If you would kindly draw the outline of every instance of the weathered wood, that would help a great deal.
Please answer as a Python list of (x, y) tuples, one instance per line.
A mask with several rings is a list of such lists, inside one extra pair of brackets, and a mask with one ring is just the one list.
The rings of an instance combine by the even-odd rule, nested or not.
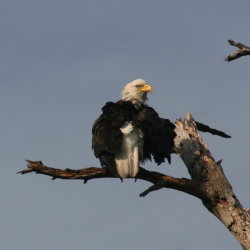
[(233, 191), (231, 186), (226, 177), (220, 164), (222, 162), (216, 162), (212, 156), (207, 146), (199, 134), (193, 118), (190, 114), (187, 114), (185, 121), (176, 121), (176, 130), (177, 136), (175, 140), (176, 152), (182, 159), (186, 166), (193, 181), (199, 182), (203, 195), (201, 199), (205, 207), (219, 219), (235, 237), (240, 243), (244, 249), (250, 249), (250, 216), (247, 210), (243, 208)]
[(250, 47), (247, 46), (241, 43), (238, 43), (232, 40), (228, 40), (229, 44), (233, 46), (235, 46), (239, 48), (240, 49), (234, 52), (224, 59), (224, 60), (229, 62), (243, 56), (250, 55)]
[[(226, 177), (221, 166), (221, 162), (216, 162), (212, 156), (206, 144), (203, 140), (198, 131), (195, 121), (189, 113), (184, 120), (177, 120), (175, 124), (176, 126), (175, 151), (181, 158), (185, 164), (192, 179), (178, 178), (165, 175), (161, 173), (150, 171), (140, 168), (136, 178), (153, 183), (153, 185), (143, 192), (140, 196), (145, 196), (151, 192), (163, 188), (169, 188), (184, 192), (200, 199), (206, 208), (218, 218), (235, 237), (244, 249), (250, 249), (250, 217), (249, 210), (243, 208), (233, 191), (231, 186)], [(24, 174), (33, 172), (50, 176), (54, 179), (58, 178), (65, 179), (82, 179), (86, 183), (88, 180), (98, 178), (116, 178), (104, 169), (93, 167), (75, 170), (71, 169), (65, 169), (65, 170), (47, 167), (40, 161), (28, 161), (27, 169), (18, 172)]]
[[(63, 170), (61, 169), (49, 167), (45, 165), (40, 161), (36, 161), (26, 160), (28, 162), (27, 169), (17, 172), (20, 174), (25, 174), (33, 172), (37, 174), (41, 174), (51, 176), (53, 181), (58, 178), (61, 179), (79, 179), (84, 180), (84, 183), (87, 183), (88, 180), (100, 178), (117, 178), (105, 169), (103, 168), (92, 167), (80, 169), (75, 169), (77, 170), (67, 168)], [(186, 193), (200, 198), (201, 194), (199, 184), (191, 180), (184, 178), (176, 178), (152, 171), (149, 171), (145, 169), (140, 167), (139, 172), (136, 178), (150, 182), (155, 184), (158, 188), (160, 184), (164, 184), (160, 188), (164, 187), (174, 189), (180, 191), (182, 191)], [(146, 191), (140, 195), (141, 197), (146, 195)], [(150, 188), (151, 192), (154, 189)]]

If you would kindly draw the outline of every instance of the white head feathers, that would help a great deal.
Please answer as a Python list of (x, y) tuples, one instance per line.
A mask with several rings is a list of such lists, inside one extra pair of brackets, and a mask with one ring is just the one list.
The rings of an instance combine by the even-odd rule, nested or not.
[(144, 80), (142, 79), (137, 79), (129, 83), (123, 88), (122, 93), (122, 100), (126, 101), (130, 101), (134, 104), (136, 105), (145, 104), (147, 100), (147, 92), (151, 92), (152, 90), (151, 86)]

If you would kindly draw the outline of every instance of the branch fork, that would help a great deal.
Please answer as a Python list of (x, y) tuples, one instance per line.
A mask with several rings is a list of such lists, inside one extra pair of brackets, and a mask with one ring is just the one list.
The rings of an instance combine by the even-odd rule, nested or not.
[(247, 46), (241, 43), (238, 43), (232, 40), (228, 40), (229, 44), (231, 45), (239, 48), (240, 49), (236, 51), (229, 55), (229, 56), (225, 58), (225, 61), (229, 62), (243, 56), (250, 55), (250, 47)]

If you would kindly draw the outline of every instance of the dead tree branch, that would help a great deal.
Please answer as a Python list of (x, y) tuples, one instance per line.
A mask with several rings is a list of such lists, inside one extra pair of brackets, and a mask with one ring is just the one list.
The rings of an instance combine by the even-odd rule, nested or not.
[(27, 167), (27, 168), (23, 170), (18, 172), (20, 174), (26, 174), (32, 172), (39, 174), (47, 175), (52, 177), (52, 181), (58, 178), (61, 179), (79, 179), (84, 180), (85, 184), (90, 179), (110, 177), (111, 178), (116, 178), (113, 176), (103, 168), (92, 167), (81, 169), (75, 169), (77, 170), (71, 169), (67, 169), (69, 168), (62, 170), (63, 169), (52, 168), (47, 166), (42, 163), (42, 161), (37, 161), (25, 160), (28, 162)]
[(225, 138), (231, 138), (231, 136), (222, 131), (215, 129), (209, 127), (209, 126), (197, 121), (195, 121), (197, 128), (199, 131), (204, 132), (210, 133), (210, 134), (219, 136)]
[(185, 121), (176, 121), (176, 131), (177, 135), (175, 139), (175, 145), (177, 154), (181, 157), (188, 170), (192, 180), (200, 183), (203, 195), (205, 194), (202, 199), (201, 199), (205, 207), (219, 219), (235, 237), (245, 249), (250, 249), (250, 216), (240, 203), (233, 191), (231, 186), (226, 177), (220, 164), (222, 161), (216, 162), (212, 156), (206, 144), (198, 132), (197, 127), (194, 120), (190, 114), (187, 114)]
[[(26, 160), (28, 162), (27, 169), (23, 170), (17, 173), (24, 174), (33, 172), (37, 174), (41, 174), (51, 176), (53, 181), (58, 178), (61, 179), (79, 179), (84, 180), (84, 183), (91, 179), (102, 178), (117, 178), (103, 168), (92, 167), (74, 170), (69, 168), (62, 170), (63, 169), (52, 168), (45, 165), (40, 161), (36, 161)], [(140, 167), (139, 172), (136, 179), (139, 179), (150, 182), (154, 184), (153, 186), (141, 194), (140, 196), (144, 196), (150, 192), (156, 190), (152, 187), (159, 187), (158, 189), (165, 187), (165, 188), (169, 188), (184, 192), (191, 195), (201, 198), (202, 194), (200, 191), (199, 184), (191, 180), (183, 178), (176, 178), (152, 171), (149, 171), (145, 169)], [(158, 185), (161, 184), (161, 187)]]
[[(177, 120), (175, 124), (176, 126), (175, 151), (181, 158), (185, 164), (192, 179), (178, 178), (168, 176), (158, 172), (149, 171), (141, 167), (136, 178), (147, 181), (152, 183), (153, 185), (143, 192), (140, 196), (144, 197), (151, 192), (163, 188), (169, 188), (184, 192), (200, 199), (206, 208), (218, 218), (238, 241), (244, 249), (250, 249), (250, 215), (247, 209), (243, 208), (233, 191), (231, 186), (226, 177), (221, 166), (221, 161), (216, 162), (212, 156), (206, 144), (197, 130), (202, 127), (200, 122), (197, 126), (195, 121), (189, 113), (184, 120)], [(57, 178), (64, 179), (82, 179), (86, 183), (88, 180), (98, 178), (116, 178), (104, 169), (93, 167), (75, 170), (71, 169), (65, 169), (65, 170), (47, 167), (40, 161), (28, 161), (28, 167), (18, 173), (25, 174), (32, 172), (51, 176), (53, 180)], [(215, 131), (207, 126), (202, 124), (205, 132), (216, 133), (219, 131)]]
[(225, 61), (228, 61), (229, 62), (243, 56), (250, 55), (250, 47), (247, 46), (241, 43), (238, 43), (232, 40), (228, 40), (229, 44), (233, 46), (235, 46), (239, 48), (240, 49), (236, 51), (231, 54), (227, 57), (226, 56)]

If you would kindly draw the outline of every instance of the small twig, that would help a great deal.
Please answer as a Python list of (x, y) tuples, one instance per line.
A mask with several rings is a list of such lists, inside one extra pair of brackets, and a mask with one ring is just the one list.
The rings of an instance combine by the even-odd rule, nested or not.
[(225, 57), (225, 61), (228, 61), (229, 62), (243, 56), (250, 55), (250, 47), (247, 46), (241, 43), (238, 43), (232, 40), (228, 40), (229, 44), (233, 46), (235, 46), (239, 48), (240, 49), (231, 54), (226, 58)]
[(156, 191), (160, 189), (165, 187), (165, 183), (163, 181), (156, 183), (157, 184), (151, 186), (139, 195), (140, 197), (144, 197), (150, 193), (151, 192)]

